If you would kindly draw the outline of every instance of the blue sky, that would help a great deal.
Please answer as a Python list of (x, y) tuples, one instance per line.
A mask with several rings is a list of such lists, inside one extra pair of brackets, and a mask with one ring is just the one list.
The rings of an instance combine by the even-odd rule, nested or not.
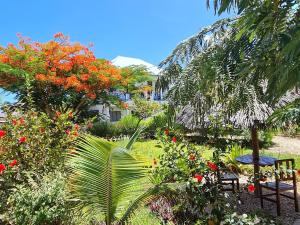
[(17, 42), (16, 34), (20, 33), (24, 36), (29, 37), (33, 40), (43, 42), (52, 38), (53, 34), (61, 32), (71, 37), (71, 41), (78, 42), (86, 45), (90, 43), (94, 43), (93, 51), (97, 57), (111, 59), (119, 55), (140, 58), (151, 63), (156, 65), (168, 55), (181, 40), (185, 39), (200, 30), (201, 28), (211, 24), (218, 19), (212, 10), (207, 10), (206, 5), (206, 0), (28, 0), (24, 1), (18, 0), (1, 1), (1, 9), (0, 19), (1, 23), (0, 36), (0, 45), (5, 45)]

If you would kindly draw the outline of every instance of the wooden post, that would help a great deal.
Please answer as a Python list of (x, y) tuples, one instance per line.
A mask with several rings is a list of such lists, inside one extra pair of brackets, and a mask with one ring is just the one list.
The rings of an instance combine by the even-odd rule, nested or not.
[(259, 171), (260, 173), (259, 164), (259, 142), (257, 129), (257, 125), (255, 122), (251, 128), (251, 136), (253, 151), (252, 156), (253, 154), (254, 172), (254, 179), (255, 191), (255, 195), (258, 196), (259, 194)]

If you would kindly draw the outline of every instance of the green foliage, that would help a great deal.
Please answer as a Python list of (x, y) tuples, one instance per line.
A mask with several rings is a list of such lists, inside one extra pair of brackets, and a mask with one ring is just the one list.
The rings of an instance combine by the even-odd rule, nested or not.
[(222, 161), (228, 170), (235, 172), (241, 173), (243, 171), (242, 167), (239, 162), (238, 162), (234, 159), (239, 156), (244, 155), (244, 151), (245, 149), (240, 146), (240, 145), (236, 143), (227, 147), (227, 152), (222, 159)]
[(174, 183), (177, 187), (172, 195), (169, 197), (173, 203), (173, 213), (178, 224), (194, 224), (195, 221), (202, 219), (208, 220), (210, 218), (214, 218), (215, 221), (221, 221), (226, 210), (224, 194), (222, 194), (218, 181), (218, 176), (219, 166), (211, 161), (207, 161), (202, 155), (202, 151), (198, 149), (193, 145), (187, 142), (172, 132), (174, 131), (165, 130), (163, 135), (158, 133), (164, 153), (160, 156), (156, 167), (153, 172), (155, 182), (168, 183)]
[(52, 171), (54, 169), (63, 168), (65, 155), (72, 147), (72, 143), (77, 137), (80, 131), (80, 127), (72, 122), (72, 112), (62, 113), (57, 112), (55, 118), (51, 119), (44, 113), (36, 113), (33, 109), (26, 111), (4, 109), (7, 115), (6, 122), (0, 128), (6, 133), (0, 140), (0, 160), (4, 160), (7, 161), (16, 159), (22, 171), (34, 171), (40, 173)]
[[(144, 163), (134, 158), (129, 152), (136, 138), (144, 128), (139, 128), (129, 141), (126, 147), (118, 147), (113, 143), (91, 136), (85, 136), (77, 142), (77, 148), (75, 154), (69, 156), (68, 164), (71, 169), (71, 174), (69, 178), (69, 182), (70, 192), (73, 199), (77, 200), (77, 209), (87, 218), (97, 220), (102, 217), (106, 224), (112, 224), (123, 211), (124, 207), (128, 206), (128, 201), (137, 194), (132, 188), (135, 182), (146, 176), (146, 169), (143, 167)], [(152, 189), (136, 198), (127, 209), (120, 221), (125, 222), (129, 217), (133, 210), (135, 210), (139, 203), (152, 194)]]
[(122, 117), (121, 120), (117, 121), (114, 125), (115, 133), (117, 135), (132, 135), (135, 131), (138, 126), (140, 121), (138, 120), (140, 119), (133, 115), (129, 115)]
[(66, 199), (66, 195), (65, 180), (62, 174), (58, 173), (53, 173), (36, 180), (30, 179), (28, 185), (22, 184), (15, 187), (7, 202), (5, 213), (2, 217), (3, 221), (10, 223), (8, 224), (23, 225), (25, 224), (30, 225), (40, 225), (65, 224), (67, 225), (72, 224), (72, 217), (75, 217), (69, 209), (69, 204)]
[(114, 124), (108, 121), (104, 121), (100, 120), (93, 123), (93, 125), (89, 130), (93, 135), (101, 137), (112, 137), (114, 134), (115, 133)]
[(262, 130), (264, 131), (260, 131), (259, 134), (259, 139), (261, 140), (262, 144), (263, 147), (266, 148), (270, 148), (268, 147), (272, 146), (273, 142), (272, 141), (274, 135), (273, 131), (269, 130)]
[(151, 101), (137, 97), (134, 97), (133, 100), (134, 105), (131, 108), (132, 111), (134, 115), (136, 115), (140, 120), (145, 119), (157, 113), (161, 110), (161, 107), (159, 103)]

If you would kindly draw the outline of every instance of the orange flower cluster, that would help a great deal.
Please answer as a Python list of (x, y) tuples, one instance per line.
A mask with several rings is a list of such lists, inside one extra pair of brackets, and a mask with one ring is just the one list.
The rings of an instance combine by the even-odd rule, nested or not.
[[(0, 63), (6, 64), (12, 66), (13, 68), (20, 69), (25, 71), (42, 84), (47, 83), (62, 87), (65, 89), (72, 89), (78, 92), (84, 93), (88, 98), (95, 99), (98, 93), (111, 87), (118, 86), (128, 82), (123, 80), (128, 78), (122, 75), (121, 70), (112, 65), (109, 61), (96, 59), (92, 51), (86, 47), (78, 43), (70, 43), (69, 39), (61, 33), (54, 34), (54, 40), (44, 43), (32, 42), (21, 37), (18, 46), (10, 44), (6, 48), (0, 47)], [(6, 78), (1, 75), (0, 80), (0, 86), (9, 85)]]

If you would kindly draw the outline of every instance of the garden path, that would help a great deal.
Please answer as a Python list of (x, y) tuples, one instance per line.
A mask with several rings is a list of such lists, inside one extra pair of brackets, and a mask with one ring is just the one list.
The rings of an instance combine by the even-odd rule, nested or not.
[(280, 153), (287, 153), (296, 154), (300, 155), (300, 140), (299, 138), (295, 138), (280, 136), (275, 136), (272, 141), (273, 141), (274, 145), (269, 148), (268, 150), (273, 152)]

